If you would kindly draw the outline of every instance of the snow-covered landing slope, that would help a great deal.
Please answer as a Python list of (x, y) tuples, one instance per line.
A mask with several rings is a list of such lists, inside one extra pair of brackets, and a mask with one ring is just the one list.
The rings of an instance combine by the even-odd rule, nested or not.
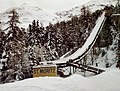
[(120, 91), (120, 85), (119, 87), (120, 81), (120, 70), (115, 68), (116, 69), (112, 68), (114, 69), (110, 69), (103, 73), (99, 75), (90, 77), (82, 77), (81, 75), (75, 74), (69, 77), (64, 79), (59, 77), (41, 77), (28, 79), (21, 81), (12, 83), (8, 83), (3, 85), (0, 85), (0, 91)]
[(101, 15), (102, 16), (98, 18), (97, 23), (93, 29), (90, 35), (85, 43), (82, 47), (82, 48), (79, 49), (68, 58), (71, 58), (72, 59), (82, 55), (83, 53), (94, 45), (96, 37), (98, 37), (99, 33), (100, 33), (99, 29), (100, 29), (103, 23), (103, 21), (104, 23), (106, 18), (105, 17), (105, 12)]
[(83, 56), (84, 58), (84, 56), (90, 49), (94, 44), (96, 40), (96, 39), (98, 36), (100, 32), (100, 29), (102, 25), (105, 21), (106, 17), (105, 16), (105, 12), (97, 19), (96, 24), (88, 38), (85, 43), (82, 47), (83, 48), (79, 48), (76, 52), (69, 56), (65, 58), (64, 58), (54, 61), (54, 63), (66, 63), (66, 62), (70, 60), (68, 59), (74, 59), (79, 57), (80, 55), (82, 59)]

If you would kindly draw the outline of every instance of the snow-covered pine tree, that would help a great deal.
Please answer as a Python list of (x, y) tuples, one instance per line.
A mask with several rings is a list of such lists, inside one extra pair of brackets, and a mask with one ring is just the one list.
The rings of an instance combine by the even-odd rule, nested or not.
[(50, 23), (49, 27), (46, 28), (47, 34), (47, 45), (46, 46), (48, 50), (49, 50), (51, 55), (52, 55), (52, 58), (53, 60), (59, 58), (59, 54), (57, 53), (60, 53), (60, 46), (62, 41), (61, 36), (62, 38), (60, 30), (58, 30), (60, 29), (55, 26), (51, 24)]
[[(8, 76), (3, 80), (6, 82), (8, 82), (11, 78), (13, 81), (13, 79), (15, 80), (17, 75), (20, 74), (22, 74), (22, 66), (23, 68), (22, 64), (24, 63), (23, 57), (25, 56), (23, 54), (25, 50), (24, 51), (25, 47), (25, 39), (24, 30), (19, 28), (17, 24), (20, 23), (19, 20), (19, 16), (15, 9), (12, 9), (9, 13), (9, 17), (8, 15), (9, 21), (6, 23), (10, 26), (6, 29), (8, 32), (6, 35), (5, 51), (6, 56), (5, 54), (5, 56), (8, 58), (7, 63), (7, 69), (8, 67), (7, 73), (9, 70)], [(16, 74), (16, 76), (12, 76), (14, 75)]]
[(37, 20), (37, 23), (34, 19), (31, 25), (29, 25), (27, 36), (27, 45), (28, 55), (29, 61), (30, 61), (32, 66), (35, 65), (39, 65), (39, 62), (44, 61), (50, 61), (52, 58), (50, 53), (47, 47), (48, 36), (47, 38), (48, 34), (45, 30), (44, 27), (40, 26), (39, 27), (39, 23)]

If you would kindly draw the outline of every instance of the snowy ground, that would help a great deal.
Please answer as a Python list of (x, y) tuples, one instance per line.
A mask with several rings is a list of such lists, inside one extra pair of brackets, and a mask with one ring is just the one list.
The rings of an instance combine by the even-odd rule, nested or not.
[(109, 68), (111, 69), (107, 69), (106, 72), (102, 73), (102, 74), (90, 77), (84, 77), (78, 74), (75, 74), (67, 78), (53, 77), (41, 77), (28, 79), (21, 81), (12, 83), (8, 83), (3, 85), (0, 85), (0, 91), (120, 91), (120, 85), (119, 87), (120, 81), (120, 70), (116, 68)]

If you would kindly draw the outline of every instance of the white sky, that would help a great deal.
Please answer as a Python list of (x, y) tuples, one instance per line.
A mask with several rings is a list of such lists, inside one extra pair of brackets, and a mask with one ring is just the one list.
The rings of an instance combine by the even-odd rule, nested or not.
[(11, 7), (14, 7), (22, 5), (24, 3), (26, 3), (32, 6), (37, 6), (44, 10), (51, 11), (49, 12), (54, 12), (66, 10), (73, 8), (73, 7), (81, 5), (88, 2), (89, 1), (91, 0), (0, 0), (0, 12), (2, 12)]

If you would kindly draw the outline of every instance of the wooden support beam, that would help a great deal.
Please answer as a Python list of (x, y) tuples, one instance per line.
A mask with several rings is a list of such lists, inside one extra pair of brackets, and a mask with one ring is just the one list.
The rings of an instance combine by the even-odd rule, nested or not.
[(120, 16), (120, 14), (113, 14), (110, 16)]

